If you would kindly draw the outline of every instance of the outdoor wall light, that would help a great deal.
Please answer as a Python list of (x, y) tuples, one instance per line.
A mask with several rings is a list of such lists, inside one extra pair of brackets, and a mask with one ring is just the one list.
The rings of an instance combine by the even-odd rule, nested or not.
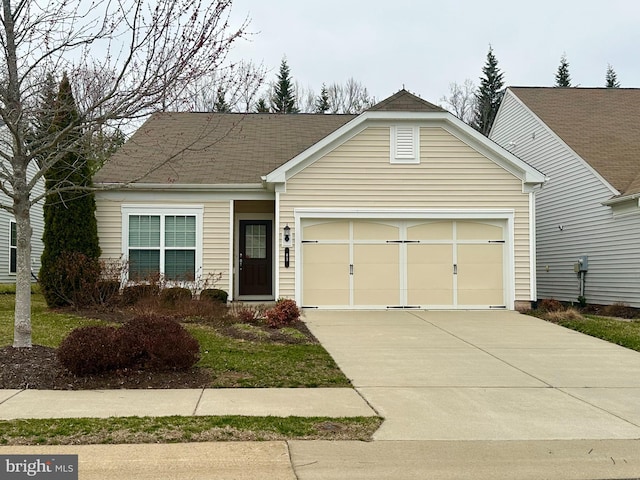
[(283, 230), (284, 237), (284, 241), (285, 243), (289, 243), (290, 241), (290, 228), (287, 223)]

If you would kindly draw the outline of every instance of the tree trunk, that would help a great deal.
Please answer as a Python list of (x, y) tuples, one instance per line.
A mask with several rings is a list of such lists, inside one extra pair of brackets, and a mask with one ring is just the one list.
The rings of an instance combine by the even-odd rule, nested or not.
[[(32, 229), (30, 219), (29, 198), (28, 194), (19, 194), (27, 189), (25, 185), (24, 189), (16, 189), (16, 195), (14, 199), (15, 216), (17, 231), (17, 262), (14, 331), (14, 341), (13, 346), (17, 348), (28, 348), (32, 346), (31, 323), (31, 245)], [(26, 168), (24, 174), (24, 181), (26, 185)]]

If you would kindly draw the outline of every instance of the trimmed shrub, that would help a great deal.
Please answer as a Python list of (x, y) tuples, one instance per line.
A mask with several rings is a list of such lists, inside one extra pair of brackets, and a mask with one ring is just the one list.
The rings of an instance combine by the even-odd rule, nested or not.
[(158, 295), (159, 291), (158, 285), (154, 284), (138, 284), (125, 287), (122, 292), (121, 298), (123, 305), (132, 305), (144, 298), (152, 297)]
[(162, 305), (169, 306), (174, 306), (179, 303), (189, 301), (192, 299), (192, 295), (191, 291), (187, 288), (179, 287), (173, 287), (169, 288), (166, 288), (160, 291), (160, 300)]
[(219, 289), (205, 289), (200, 292), (200, 299), (209, 299), (209, 300), (226, 304), (228, 298), (228, 294), (226, 291)]
[(276, 303), (274, 307), (265, 312), (267, 325), (273, 328), (279, 328), (291, 325), (297, 322), (300, 316), (300, 311), (295, 301), (290, 299), (279, 299)]
[(62, 365), (76, 375), (83, 375), (100, 373), (122, 367), (129, 362), (129, 358), (125, 358), (127, 354), (123, 356), (117, 346), (118, 328), (107, 326), (88, 326), (73, 330), (62, 342), (57, 351), (57, 356)]
[(147, 368), (154, 370), (184, 370), (193, 366), (199, 359), (199, 342), (177, 322), (169, 318), (151, 315), (137, 317), (125, 323), (120, 329), (121, 335), (127, 339), (127, 343), (140, 346), (141, 356), (138, 360)]
[(42, 286), (42, 292), (49, 307), (60, 307), (65, 306), (84, 307), (95, 304), (96, 285), (101, 273), (101, 266), (99, 260), (79, 252), (70, 252), (66, 251), (59, 254), (57, 258), (47, 261), (47, 266), (42, 266), (39, 279)]

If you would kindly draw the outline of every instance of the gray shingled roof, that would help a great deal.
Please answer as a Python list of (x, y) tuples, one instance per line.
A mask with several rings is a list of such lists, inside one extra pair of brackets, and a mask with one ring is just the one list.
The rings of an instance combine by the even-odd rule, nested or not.
[(169, 113), (156, 113), (150, 117), (96, 175), (95, 183), (115, 183), (135, 181), (139, 183), (200, 184), (204, 185), (260, 183), (261, 177), (297, 155), (355, 117), (354, 115), (272, 114)]
[[(355, 115), (299, 114), (155, 113), (148, 119), (95, 176), (95, 183), (120, 183), (131, 182), (151, 184), (212, 185), (260, 183), (262, 177), (279, 167), (356, 117)], [(441, 112), (445, 110), (402, 90), (372, 107), (371, 111)]]
[(615, 188), (623, 195), (629, 195), (640, 192), (640, 128), (638, 124), (640, 117), (640, 89), (612, 88), (555, 88), (533, 87), (510, 87), (511, 91), (567, 144)]
[(444, 112), (447, 111), (418, 97), (410, 93), (406, 90), (402, 88), (399, 92), (369, 108), (369, 111), (390, 111), (413, 112)]

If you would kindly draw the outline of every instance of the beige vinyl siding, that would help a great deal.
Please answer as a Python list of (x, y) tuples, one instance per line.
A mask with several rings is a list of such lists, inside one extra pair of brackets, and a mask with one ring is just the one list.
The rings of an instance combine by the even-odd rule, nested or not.
[[(227, 200), (211, 202), (183, 201), (169, 201), (168, 197), (164, 197), (163, 201), (157, 205), (204, 205), (203, 224), (203, 246), (202, 251), (203, 279), (207, 279), (211, 275), (222, 273), (222, 278), (215, 286), (229, 292), (229, 253), (230, 231), (230, 202)], [(98, 232), (103, 259), (116, 259), (122, 256), (122, 219), (121, 208), (123, 204), (130, 205), (150, 205), (148, 201), (143, 202), (132, 199), (112, 199), (98, 196), (96, 214), (98, 222)]]
[[(473, 149), (443, 128), (435, 127), (421, 127), (420, 164), (390, 164), (390, 134), (389, 126), (377, 126), (367, 128), (287, 181), (286, 193), (280, 193), (280, 232), (285, 224), (294, 225), (294, 208), (434, 209), (515, 209), (515, 300), (530, 300), (529, 224), (528, 220), (529, 196), (522, 192), (522, 181)], [(295, 249), (291, 249), (291, 268), (285, 269), (280, 261), (280, 296), (295, 297)]]

